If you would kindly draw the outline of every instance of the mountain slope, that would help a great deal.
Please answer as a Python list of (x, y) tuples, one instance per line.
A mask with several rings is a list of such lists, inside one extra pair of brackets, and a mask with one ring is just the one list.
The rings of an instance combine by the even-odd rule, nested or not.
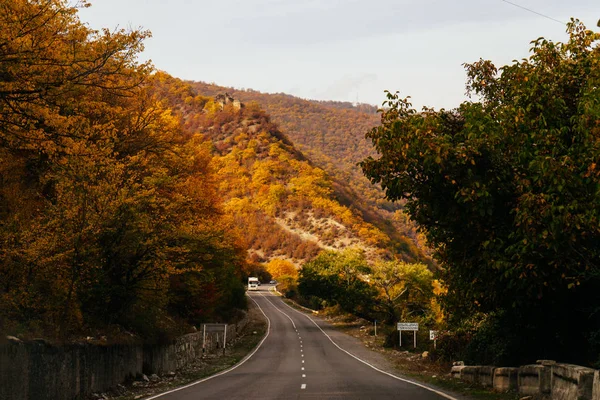
[(193, 88), (205, 95), (212, 96), (226, 92), (246, 103), (255, 101), (264, 109), (290, 138), (298, 148), (319, 166), (340, 180), (346, 182), (351, 181), (358, 191), (366, 194), (366, 199), (373, 204), (379, 202), (392, 211), (398, 207), (384, 201), (381, 192), (366, 179), (356, 164), (367, 156), (374, 154), (371, 143), (365, 139), (365, 133), (380, 122), (376, 107), (365, 105), (353, 106), (349, 103), (335, 102), (323, 102), (303, 100), (286, 94), (267, 94), (252, 90), (238, 90), (200, 82), (190, 82)]
[[(363, 219), (375, 225), (389, 236), (395, 244), (394, 253), (415, 253), (414, 244), (421, 249), (417, 251), (429, 254), (430, 250), (424, 243), (415, 226), (402, 211), (403, 203), (392, 203), (386, 200), (380, 187), (371, 184), (356, 164), (366, 157), (375, 154), (371, 143), (365, 137), (365, 133), (381, 122), (376, 107), (365, 104), (353, 105), (347, 102), (321, 101), (305, 100), (285, 94), (268, 94), (249, 89), (240, 90), (199, 82), (187, 82), (200, 93), (211, 96), (226, 92), (246, 103), (256, 102), (272, 116), (273, 120), (289, 137), (297, 148), (318, 166), (327, 172), (332, 179), (337, 199), (343, 204), (361, 215)], [(431, 262), (429, 257), (421, 258), (421, 261)]]
[[(221, 102), (197, 92), (188, 84), (163, 74), (158, 74), (158, 93), (172, 108), (176, 109), (190, 132), (199, 132), (212, 143), (214, 151), (214, 167), (220, 179), (219, 186), (220, 195), (225, 199), (225, 210), (238, 225), (254, 260), (263, 261), (273, 258), (287, 258), (299, 264), (313, 257), (320, 249), (339, 249), (349, 246), (361, 247), (372, 258), (389, 258), (399, 254), (401, 258), (409, 260), (423, 259), (423, 255), (408, 238), (398, 234), (394, 237), (364, 219), (355, 194), (342, 183), (333, 179), (322, 169), (316, 166), (295, 147), (257, 104), (248, 104), (241, 108), (231, 101)], [(371, 218), (385, 226), (383, 219), (372, 212)]]

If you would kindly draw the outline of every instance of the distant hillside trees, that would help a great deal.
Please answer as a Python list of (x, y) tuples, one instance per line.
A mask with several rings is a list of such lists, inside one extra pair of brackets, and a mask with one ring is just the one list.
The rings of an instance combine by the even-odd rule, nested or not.
[(287, 276), (296, 280), (298, 276), (298, 271), (294, 264), (287, 260), (283, 259), (279, 259), (275, 258), (268, 262), (266, 266), (267, 270), (275, 280), (280, 280)]
[(266, 266), (267, 270), (271, 273), (273, 278), (278, 281), (277, 290), (287, 297), (294, 297), (297, 293), (297, 288), (298, 270), (294, 264), (287, 260), (275, 258), (268, 262)]
[(528, 362), (543, 358), (583, 363), (600, 361), (600, 158), (600, 36), (575, 21), (568, 25), (570, 40), (566, 43), (554, 43), (542, 38), (533, 41), (531, 57), (497, 69), (489, 60), (466, 65), (469, 91), (477, 95), (477, 101), (464, 103), (452, 111), (425, 109), (420, 113), (396, 94), (389, 94), (381, 124), (369, 133), (379, 155), (361, 162), (365, 173), (373, 182), (381, 183), (389, 200), (406, 200), (406, 211), (423, 228), (443, 267), (443, 279), (449, 290), (444, 306), (456, 327), (481, 312), (480, 327), (468, 351), (473, 361), (498, 364)]
[[(266, 262), (273, 258), (286, 258), (298, 263), (307, 261), (316, 255), (323, 246), (342, 246), (347, 240), (370, 248), (371, 254), (391, 254), (392, 244), (389, 235), (366, 220), (352, 204), (344, 205), (336, 196), (334, 188), (335, 182), (328, 173), (316, 166), (301, 153), (258, 104), (252, 102), (239, 109), (232, 104), (216, 105), (215, 100), (200, 95), (187, 83), (162, 73), (156, 73), (155, 90), (163, 101), (180, 116), (187, 130), (200, 132), (206, 141), (211, 144), (214, 156), (212, 165), (219, 177), (218, 192), (224, 200), (224, 211), (240, 227), (238, 231), (258, 262)], [(419, 250), (406, 246), (408, 257), (412, 257)]]
[[(374, 155), (374, 150), (370, 142), (365, 137), (365, 133), (379, 121), (375, 106), (363, 105), (354, 106), (346, 102), (324, 102), (305, 100), (286, 94), (269, 94), (251, 90), (239, 90), (198, 82), (190, 82), (191, 86), (201, 94), (213, 96), (226, 91), (250, 105), (254, 103), (265, 109), (286, 136), (292, 140), (295, 147), (301, 151), (317, 166), (327, 173), (330, 180), (329, 185), (332, 190), (330, 197), (335, 198), (341, 205), (350, 208), (364, 220), (375, 226), (391, 239), (385, 244), (391, 252), (410, 262), (419, 261), (432, 263), (420, 247), (415, 246), (417, 234), (411, 221), (392, 219), (393, 212), (402, 208), (402, 204), (391, 202), (385, 198), (380, 188), (370, 183), (364, 176), (357, 163), (368, 155)], [(218, 144), (217, 149), (223, 148), (224, 144)]]

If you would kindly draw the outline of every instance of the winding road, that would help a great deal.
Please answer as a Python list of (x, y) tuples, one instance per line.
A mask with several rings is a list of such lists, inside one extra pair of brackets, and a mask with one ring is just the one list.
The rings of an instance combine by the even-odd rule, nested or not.
[(343, 334), (332, 329), (327, 323), (291, 308), (277, 296), (268, 291), (269, 286), (261, 286), (259, 291), (249, 293), (250, 297), (262, 311), (268, 320), (268, 333), (258, 347), (247, 358), (228, 370), (185, 386), (147, 399), (174, 400), (219, 399), (374, 399), (456, 400), (454, 397), (385, 371), (369, 360), (369, 351), (351, 341)]

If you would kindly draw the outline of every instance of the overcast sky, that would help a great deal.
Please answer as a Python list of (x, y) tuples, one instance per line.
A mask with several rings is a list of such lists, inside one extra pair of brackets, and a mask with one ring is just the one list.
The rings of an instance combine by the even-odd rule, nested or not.
[[(453, 108), (465, 99), (465, 75), (462, 63), (475, 61), (480, 58), (489, 59), (499, 66), (527, 56), (531, 40), (542, 36), (555, 41), (566, 41), (565, 25), (525, 10), (502, 0), (303, 0), (90, 0), (93, 6), (80, 12), (80, 18), (93, 28), (140, 27), (152, 31), (153, 37), (147, 40), (142, 60), (151, 59), (156, 67), (180, 78), (268, 92), (282, 92), (305, 98), (325, 100), (356, 101), (379, 105), (385, 99), (384, 90), (400, 91), (403, 96), (411, 96), (415, 107)], [(566, 23), (570, 17), (580, 18), (590, 29), (598, 30), (596, 23), (600, 17), (600, 0), (511, 0), (511, 2)]]

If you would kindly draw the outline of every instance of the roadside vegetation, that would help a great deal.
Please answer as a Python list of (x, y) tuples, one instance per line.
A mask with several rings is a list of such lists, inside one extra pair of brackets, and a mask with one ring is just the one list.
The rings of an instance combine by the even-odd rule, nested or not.
[(79, 21), (76, 8), (87, 4), (83, 1), (72, 7), (64, 0), (16, 1), (2, 2), (0, 17), (0, 332), (25, 338), (42, 337), (59, 340), (91, 336), (125, 340), (163, 341), (188, 331), (202, 321), (235, 318), (237, 308), (246, 307), (242, 277), (246, 253), (235, 230), (222, 211), (209, 143), (193, 132), (185, 130), (180, 120), (156, 95), (156, 78), (150, 65), (136, 61), (148, 31), (95, 31)]
[(368, 132), (380, 158), (368, 158), (361, 163), (365, 173), (372, 181), (381, 184), (390, 200), (406, 200), (406, 211), (425, 233), (441, 267), (440, 276), (448, 292), (442, 299), (450, 332), (441, 351), (460, 354), (468, 362), (498, 365), (517, 365), (543, 358), (600, 367), (600, 133), (600, 36), (574, 20), (568, 24), (569, 42), (556, 43), (540, 38), (533, 41), (530, 57), (499, 68), (484, 59), (465, 66), (468, 78), (467, 89), (475, 98), (453, 110), (414, 110), (408, 100), (390, 93), (381, 114), (382, 124)]
[(379, 261), (371, 264), (360, 249), (350, 248), (340, 252), (330, 251), (323, 252), (302, 267), (298, 276), (297, 291), (287, 291), (283, 288), (277, 288), (285, 295), (292, 298), (300, 304), (314, 310), (329, 310), (335, 308), (342, 312), (353, 314), (373, 324), (377, 321), (379, 334), (385, 338), (384, 344), (387, 348), (399, 346), (399, 338), (396, 329), (396, 322), (416, 322), (420, 324), (419, 341), (428, 340), (428, 330), (445, 330), (445, 319), (439, 303), (441, 295), (446, 291), (425, 264), (413, 264), (400, 261)]
[(389, 200), (406, 202), (404, 211), (416, 222), (432, 248), (438, 265), (430, 266), (392, 261), (368, 262), (358, 251), (324, 252), (302, 266), (298, 280), (298, 302), (317, 310), (333, 306), (371, 322), (379, 320), (387, 347), (399, 345), (395, 322), (419, 322), (419, 343), (426, 343), (427, 329), (439, 331), (438, 348), (430, 352), (431, 358), (501, 366), (520, 365), (543, 358), (600, 367), (600, 153), (600, 36), (574, 20), (568, 26), (569, 42), (556, 44), (541, 38), (532, 42), (531, 57), (500, 68), (485, 60), (465, 65), (468, 78), (467, 89), (475, 98), (453, 110), (413, 109), (408, 100), (390, 92), (381, 112), (381, 124), (368, 132), (379, 157), (366, 159), (360, 164), (372, 182), (381, 184)]

